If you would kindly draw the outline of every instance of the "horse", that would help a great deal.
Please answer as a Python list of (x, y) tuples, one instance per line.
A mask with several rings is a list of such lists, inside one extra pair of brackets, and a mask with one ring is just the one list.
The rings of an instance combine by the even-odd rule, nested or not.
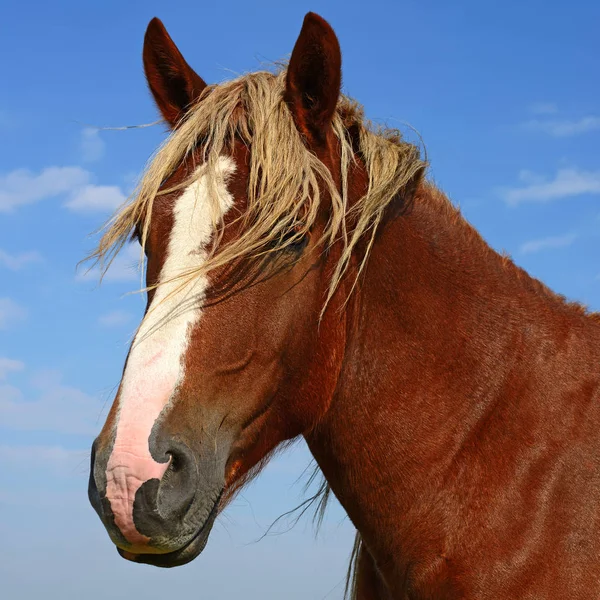
[(335, 32), (322, 17), (308, 12), (288, 63), (209, 86), (188, 64), (159, 20), (151, 20), (144, 38), (143, 61), (150, 92), (171, 131), (144, 174), (132, 199), (112, 217), (90, 258), (105, 267), (132, 237), (140, 241), (146, 266), (146, 310), (129, 351), (115, 399), (92, 450), (89, 498), (120, 555), (128, 560), (163, 567), (186, 564), (202, 552), (217, 515), (281, 446), (303, 437), (325, 479), (357, 530), (351, 593), (356, 599), (588, 599), (600, 595), (600, 316), (555, 293), (487, 245), (445, 194), (428, 180), (422, 151), (395, 131), (371, 125), (359, 104), (341, 93), (341, 51)]

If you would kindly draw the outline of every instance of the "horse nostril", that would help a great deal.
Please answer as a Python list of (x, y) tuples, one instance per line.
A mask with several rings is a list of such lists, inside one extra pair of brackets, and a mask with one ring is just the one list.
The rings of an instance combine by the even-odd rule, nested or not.
[(89, 500), (103, 522), (115, 544), (126, 549), (133, 544), (139, 547), (152, 546), (156, 548), (169, 547), (187, 533), (194, 521), (193, 506), (199, 486), (199, 458), (184, 442), (162, 435), (154, 435), (148, 441), (148, 452), (123, 450), (116, 451), (113, 445), (104, 450), (104, 445), (97, 440), (92, 444), (88, 490)]
[(169, 465), (158, 485), (156, 502), (159, 514), (165, 519), (181, 519), (187, 511), (196, 493), (198, 480), (198, 471), (194, 455), (190, 449), (183, 444), (171, 442), (169, 449), (165, 453), (169, 460)]
[(170, 451), (166, 453), (169, 458), (169, 464), (168, 471), (176, 472), (181, 470), (184, 466), (186, 462), (179, 452)]
[(164, 474), (161, 479), (160, 484), (161, 487), (168, 485), (170, 485), (170, 481), (172, 477), (177, 475), (184, 468), (185, 462), (179, 456), (179, 455), (172, 452), (167, 452), (166, 455), (168, 458), (169, 463), (167, 468)]

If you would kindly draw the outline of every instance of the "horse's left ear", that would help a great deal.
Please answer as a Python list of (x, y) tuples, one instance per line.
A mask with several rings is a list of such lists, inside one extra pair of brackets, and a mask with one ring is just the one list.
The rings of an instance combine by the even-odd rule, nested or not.
[(289, 106), (298, 129), (310, 145), (324, 145), (339, 98), (341, 85), (341, 52), (337, 37), (330, 25), (323, 18), (310, 11), (305, 17), (302, 28), (293, 50), (287, 72), (285, 99)]
[(207, 86), (203, 79), (190, 67), (173, 41), (162, 23), (159, 19), (155, 18), (150, 21), (144, 38), (143, 61), (147, 81), (156, 103), (166, 121), (173, 127), (179, 122), (189, 108)]

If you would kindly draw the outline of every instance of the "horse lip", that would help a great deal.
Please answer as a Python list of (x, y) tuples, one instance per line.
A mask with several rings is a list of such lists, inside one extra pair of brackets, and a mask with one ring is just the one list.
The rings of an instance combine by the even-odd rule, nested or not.
[(209, 535), (217, 515), (219, 505), (223, 491), (218, 496), (208, 516), (198, 531), (189, 542), (177, 550), (162, 554), (140, 554), (132, 553), (117, 547), (117, 550), (120, 556), (130, 561), (159, 567), (168, 568), (185, 565), (195, 559), (203, 550), (207, 543)]

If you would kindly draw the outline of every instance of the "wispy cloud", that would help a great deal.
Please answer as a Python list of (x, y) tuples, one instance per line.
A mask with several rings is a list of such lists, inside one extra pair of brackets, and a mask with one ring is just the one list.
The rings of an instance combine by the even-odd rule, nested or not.
[(555, 137), (570, 137), (586, 133), (600, 129), (600, 117), (596, 116), (588, 116), (575, 120), (544, 120), (536, 119), (526, 122), (524, 126), (528, 129), (542, 132)]
[(81, 145), (82, 159), (86, 162), (94, 162), (99, 160), (105, 155), (105, 144), (101, 137), (98, 129), (90, 127), (85, 127), (81, 133)]
[(48, 167), (37, 174), (27, 169), (18, 169), (5, 175), (0, 175), (0, 213), (10, 213), (22, 206), (60, 196), (68, 196), (64, 206), (75, 212), (112, 211), (125, 200), (125, 196), (119, 187), (92, 184), (93, 175), (88, 171), (78, 166), (71, 167)]
[(600, 194), (600, 171), (587, 171), (574, 168), (566, 168), (558, 170), (554, 178), (550, 180), (542, 176), (537, 175), (529, 171), (521, 171), (518, 178), (524, 185), (520, 187), (506, 188), (499, 191), (500, 194), (509, 205), (517, 205), (524, 202), (536, 202), (541, 203), (559, 199), (589, 194)]
[(8, 297), (0, 297), (0, 330), (7, 329), (16, 322), (21, 321), (27, 316), (27, 310)]
[(23, 370), (25, 365), (22, 361), (11, 359), (4, 357), (0, 357), (0, 381), (6, 379), (9, 372), (19, 371)]
[(83, 459), (89, 456), (89, 450), (71, 450), (58, 446), (15, 446), (0, 444), (0, 463), (7, 466), (14, 465), (20, 465), (19, 468), (25, 469), (29, 472), (36, 470), (49, 470), (53, 472), (66, 473), (71, 473), (77, 469)]
[(29, 264), (39, 262), (43, 259), (37, 251), (30, 251), (18, 254), (11, 254), (1, 249), (0, 250), (0, 264), (10, 270), (17, 271)]
[(21, 389), (9, 384), (0, 385), (0, 423), (3, 428), (24, 431), (49, 431), (68, 434), (95, 434), (99, 429), (100, 402), (76, 388), (64, 384), (60, 373), (53, 371), (45, 371), (39, 373), (30, 380), (33, 398), (27, 397)]
[(37, 202), (49, 198), (72, 192), (87, 184), (90, 178), (90, 173), (79, 167), (49, 167), (36, 174), (26, 169), (18, 169), (0, 177), (0, 212), (10, 213), (21, 206)]
[[(103, 282), (127, 282), (140, 281), (140, 274), (139, 265), (141, 248), (138, 243), (131, 243), (123, 248), (120, 253), (113, 261), (110, 267), (103, 278)], [(79, 281), (98, 281), (100, 278), (100, 273), (98, 268), (93, 268), (87, 271), (81, 266), (75, 278)]]
[(540, 102), (530, 105), (529, 109), (531, 113), (539, 115), (543, 115), (554, 114), (558, 112), (558, 108), (555, 103), (547, 102)]
[(529, 241), (524, 243), (520, 246), (519, 251), (522, 254), (531, 254), (550, 249), (564, 248), (569, 246), (578, 239), (578, 235), (574, 233), (570, 233), (559, 236), (553, 236)]
[[(115, 310), (100, 316), (98, 320), (99, 324), (104, 327), (116, 327), (128, 324), (132, 320), (132, 315), (128, 312), (121, 310)], [(0, 366), (1, 368), (1, 361)]]
[(122, 204), (126, 199), (126, 197), (118, 186), (101, 186), (89, 184), (74, 192), (71, 198), (63, 205), (75, 212), (108, 212), (112, 211)]

